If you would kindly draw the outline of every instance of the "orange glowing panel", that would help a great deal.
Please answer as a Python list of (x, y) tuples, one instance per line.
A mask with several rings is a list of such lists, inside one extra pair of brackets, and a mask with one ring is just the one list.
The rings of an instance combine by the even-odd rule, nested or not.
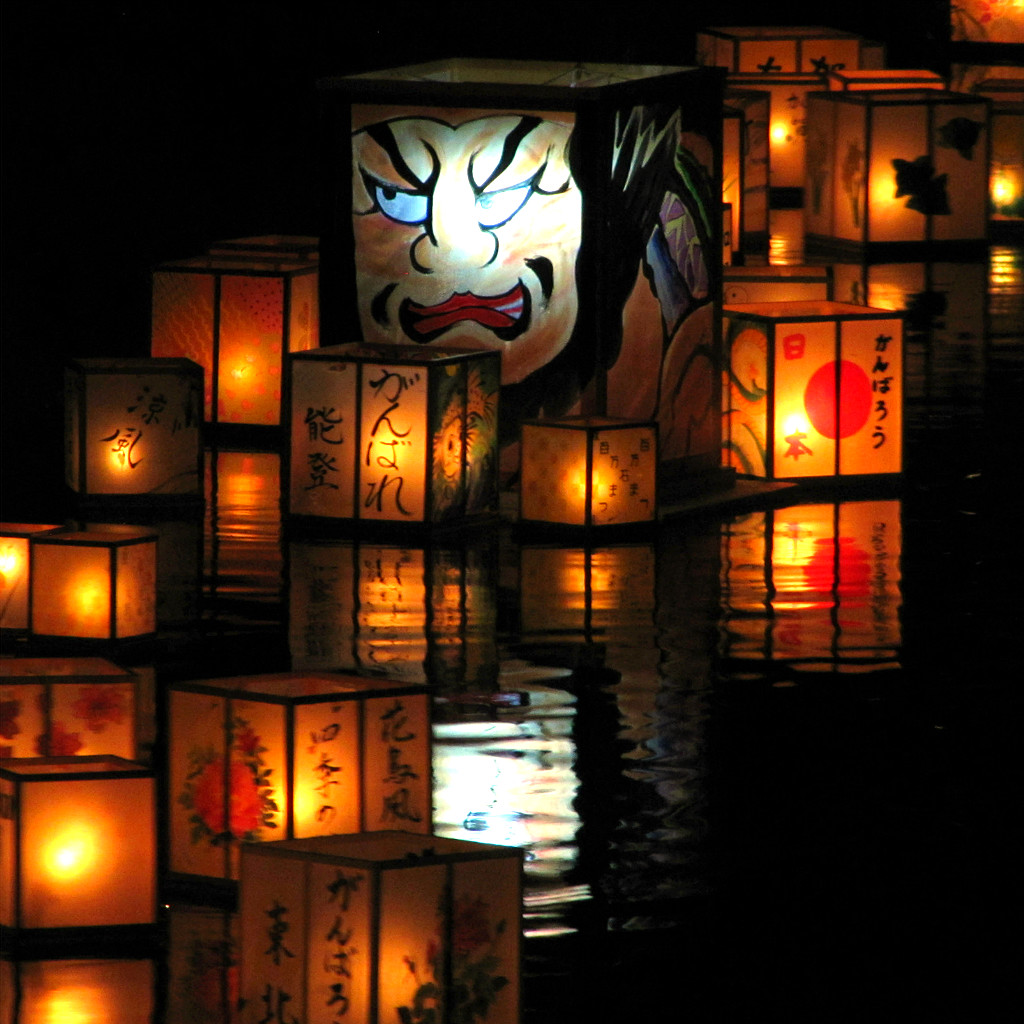
[(595, 527), (652, 523), (657, 517), (657, 495), (658, 433), (656, 424), (608, 417), (569, 417), (561, 419), (528, 421), (522, 427), (520, 503), (520, 520), (526, 522)]
[(239, 848), (242, 843), (390, 828), (427, 832), (431, 827), (429, 698), (424, 689), (378, 679), (331, 673), (285, 673), (176, 683), (170, 686), (168, 720), (170, 760), (169, 812), (171, 845), (170, 870), (177, 875), (219, 880), (237, 879)]
[(31, 539), (30, 632), (34, 636), (88, 640), (117, 641), (151, 635), (156, 631), (156, 534), (148, 529), (119, 526), (37, 535)]
[(725, 442), (726, 464), (745, 474), (780, 479), (901, 473), (902, 466), (903, 317), (890, 311), (834, 302), (776, 302), (725, 305), (724, 314), (729, 356), (726, 383)]
[(396, 832), (374, 833), (249, 845), (243, 848), (239, 904), (241, 923), (241, 996), (256, 1022), (267, 1007), (288, 1006), (288, 1014), (305, 1021), (351, 1018), (369, 1024), (426, 1019), (513, 1024), (520, 1019), (519, 975), (522, 922), (522, 851), (510, 847)]
[(1, 523), (0, 528), (0, 632), (27, 631), (28, 623), (31, 537), (60, 529), (58, 525), (11, 523)]
[(0, 870), (0, 926), (65, 939), (68, 929), (152, 925), (156, 922), (156, 838), (154, 774), (142, 766), (115, 756), (17, 758), (0, 763)]
[(151, 354), (155, 357), (187, 358), (203, 367), (205, 379), (204, 418), (209, 423), (275, 427), (280, 424), (283, 365), (287, 353), (313, 348), (319, 343), (318, 263), (310, 260), (265, 260), (240, 254), (240, 258), (206, 257), (163, 263), (153, 271)]

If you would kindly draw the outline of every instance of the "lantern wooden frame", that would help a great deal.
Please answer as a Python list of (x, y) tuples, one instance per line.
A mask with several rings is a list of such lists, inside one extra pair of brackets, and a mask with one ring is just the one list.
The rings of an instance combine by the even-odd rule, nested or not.
[[(246, 1024), (254, 1024), (266, 1010), (284, 1002), (297, 1019), (317, 1020), (317, 1006), (330, 1012), (342, 1005), (357, 1020), (378, 1024), (394, 1020), (399, 1005), (407, 1008), (402, 1019), (412, 1020), (413, 1005), (437, 1006), (438, 1020), (487, 1018), (488, 1024), (515, 1024), (520, 1018), (519, 976), (522, 953), (522, 850), (443, 837), (372, 833), (250, 845), (243, 848), (240, 893), (241, 996), (247, 1007)], [(305, 955), (285, 956), (283, 950), (303, 949)]]
[(48, 524), (0, 523), (0, 600), (0, 634), (16, 635), (28, 632), (30, 583), (31, 537), (64, 529), (62, 525)]
[(389, 828), (428, 833), (432, 825), (430, 698), (423, 686), (339, 673), (293, 672), (172, 683), (167, 696), (169, 872), (184, 883), (217, 886), (237, 880), (239, 848), (248, 843)]

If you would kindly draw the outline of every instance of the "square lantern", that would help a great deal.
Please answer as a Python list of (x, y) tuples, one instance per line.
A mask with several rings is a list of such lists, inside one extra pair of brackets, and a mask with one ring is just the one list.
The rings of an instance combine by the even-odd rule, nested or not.
[(181, 358), (81, 359), (72, 361), (65, 370), (65, 403), (66, 483), (79, 496), (106, 499), (195, 496), (201, 495), (203, 370), (196, 362)]
[(767, 254), (768, 249), (769, 123), (770, 94), (766, 92), (726, 89), (723, 122), (723, 200), (731, 206), (730, 232), (734, 256), (741, 253), (745, 257)]
[(557, 420), (529, 421), (522, 426), (520, 501), (521, 522), (592, 527), (634, 526), (657, 521), (658, 425), (606, 417), (569, 417)]
[(0, 757), (69, 756), (114, 755), (129, 760), (138, 760), (142, 729), (139, 679), (131, 672), (103, 658), (90, 657), (0, 658)]
[(291, 357), (288, 413), (290, 433), (287, 510), (293, 515), (354, 522), (435, 525), (496, 511), (498, 481), (498, 406), (500, 383), (500, 356), (495, 352), (356, 343), (322, 348)]
[(201, 365), (205, 375), (204, 420), (215, 424), (275, 427), (280, 426), (283, 365), (287, 353), (314, 348), (319, 342), (318, 261), (309, 259), (262, 259), (240, 252), (237, 258), (209, 256), (162, 263), (152, 273), (152, 356), (187, 358)]
[(997, 229), (1019, 230), (1024, 220), (1024, 77), (985, 79), (974, 86), (973, 92), (991, 100), (991, 143), (989, 189), (990, 216)]
[(838, 91), (812, 94), (808, 100), (808, 185), (805, 196), (805, 223), (808, 249), (861, 253), (883, 246), (892, 251), (943, 245), (962, 255), (966, 244), (984, 251), (988, 222), (989, 101), (985, 98), (933, 89), (909, 89), (884, 91)]
[(729, 350), (726, 380), (728, 399), (725, 430), (726, 463), (741, 473), (771, 479), (842, 477), (901, 473), (902, 464), (903, 325), (900, 313), (843, 303), (806, 301), (734, 304), (723, 307)]
[(429, 696), (422, 687), (335, 673), (285, 673), (173, 683), (168, 696), (170, 871), (214, 881), (237, 879), (240, 843), (383, 829), (429, 832), (431, 827), (431, 736)]
[(286, 1008), (288, 1021), (350, 1020), (368, 1024), (425, 1021), (485, 1021), (489, 1024), (516, 1024), (520, 1018), (519, 986), (522, 920), (522, 850), (431, 835), (373, 833), (252, 845), (243, 850), (240, 896), (242, 1024), (259, 1024)]
[(118, 641), (150, 636), (156, 632), (156, 612), (157, 534), (145, 528), (114, 525), (34, 536), (31, 540), (31, 564), (29, 614), (29, 629), (32, 636), (79, 640)]
[(62, 529), (60, 525), (12, 523), (1, 523), (0, 528), (0, 633), (27, 632), (28, 622), (31, 538), (37, 535)]
[(833, 298), (831, 267), (824, 265), (771, 265), (762, 266), (733, 266), (726, 268), (723, 274), (723, 296), (726, 304), (758, 302), (813, 300), (828, 300)]
[(155, 780), (152, 772), (131, 761), (106, 755), (89, 757), (19, 758), (0, 763), (0, 924), (16, 933), (15, 941), (51, 938), (59, 942), (117, 927), (151, 928), (156, 922), (156, 853)]
[(720, 358), (719, 277), (722, 263), (721, 148), (724, 73), (719, 69), (645, 65), (455, 59), (324, 80), (321, 84), (328, 180), (335, 182), (322, 241), (324, 335), (361, 339), (367, 343), (486, 349), (502, 353), (501, 444), (504, 470), (516, 472), (515, 445), (525, 419), (589, 413), (659, 421), (662, 461), (677, 460), (683, 472), (717, 472), (720, 421), (714, 368)]

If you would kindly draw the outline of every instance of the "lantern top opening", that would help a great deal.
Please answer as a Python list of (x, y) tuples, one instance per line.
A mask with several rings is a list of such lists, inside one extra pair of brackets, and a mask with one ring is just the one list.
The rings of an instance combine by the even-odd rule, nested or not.
[(880, 308), (840, 302), (821, 300), (795, 300), (791, 301), (759, 302), (727, 304), (722, 307), (724, 312), (778, 321), (788, 321), (869, 319), (878, 317), (895, 318), (900, 316), (899, 312)]
[(70, 775), (85, 777), (128, 774), (151, 774), (143, 765), (112, 755), (93, 755), (89, 756), (62, 756), (6, 759), (0, 762), (0, 776), (12, 780), (42, 781), (53, 778), (65, 778)]
[(498, 351), (450, 346), (426, 346), (395, 344), (374, 345), (361, 342), (351, 342), (327, 346), (293, 354), (293, 358), (370, 362), (430, 364), (453, 359), (499, 355)]
[(887, 88), (881, 83), (878, 88), (866, 89), (844, 89), (815, 94), (834, 102), (897, 106), (918, 106), (922, 104), (945, 105), (960, 105), (977, 104), (987, 102), (987, 98), (979, 95), (953, 92), (943, 88)]
[(32, 539), (36, 543), (49, 543), (63, 545), (105, 545), (129, 542), (156, 541), (159, 535), (152, 530), (139, 527), (112, 525), (96, 525), (84, 530), (70, 530), (41, 535)]
[(106, 659), (95, 657), (41, 657), (37, 658), (8, 658), (0, 659), (0, 678), (17, 678), (21, 680), (36, 679), (49, 679), (53, 677), (92, 677), (109, 676), (124, 677), (131, 673)]
[(707, 33), (715, 33), (730, 37), (746, 39), (793, 39), (797, 38), (808, 39), (854, 39), (859, 37), (854, 33), (823, 26), (711, 26), (700, 31)]
[(57, 524), (43, 524), (23, 523), (5, 522), (0, 524), (0, 536), (28, 536), (62, 529), (63, 527)]
[(285, 255), (280, 257), (272, 252), (256, 254), (240, 251), (236, 256), (208, 255), (165, 261), (156, 268), (161, 272), (176, 271), (230, 275), (235, 274), (250, 276), (272, 276), (288, 273), (312, 272), (318, 269), (318, 262), (315, 258), (301, 259)]
[(582, 415), (580, 416), (568, 416), (555, 418), (526, 420), (524, 425), (586, 430), (640, 427), (653, 427), (652, 421), (602, 415)]
[(389, 679), (326, 673), (277, 673), (261, 675), (215, 678), (180, 684), (183, 688), (198, 687), (248, 695), (291, 699), (336, 697), (340, 699), (350, 696), (384, 694), (420, 688)]

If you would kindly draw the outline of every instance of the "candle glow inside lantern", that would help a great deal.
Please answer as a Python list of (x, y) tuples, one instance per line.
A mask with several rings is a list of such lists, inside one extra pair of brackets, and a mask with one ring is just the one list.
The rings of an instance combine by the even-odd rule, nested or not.
[(30, 611), (30, 632), (33, 636), (87, 640), (118, 641), (152, 635), (156, 630), (156, 534), (147, 529), (116, 525), (38, 535), (31, 538)]
[(899, 89), (882, 91), (837, 91), (812, 94), (808, 100), (808, 185), (805, 195), (805, 223), (808, 247), (863, 252), (873, 246), (902, 247), (943, 244), (961, 249), (965, 243), (985, 243), (988, 223), (987, 201), (989, 136), (989, 101), (985, 98), (933, 89)]
[(429, 698), (423, 689), (385, 680), (330, 673), (287, 673), (173, 683), (168, 698), (170, 768), (169, 805), (171, 872), (217, 880), (237, 879), (240, 843), (381, 829), (429, 832), (431, 825), (430, 725)]
[(655, 522), (657, 515), (658, 432), (656, 424), (606, 417), (567, 417), (562, 419), (529, 421), (523, 424), (521, 454), (520, 519), (524, 522), (604, 527)]
[(283, 364), (287, 353), (314, 348), (319, 341), (318, 264), (315, 260), (263, 260), (240, 252), (239, 258), (210, 256), (163, 263), (153, 271), (151, 354), (155, 357), (188, 358), (203, 367), (205, 381), (204, 420), (211, 423), (277, 427), (280, 423)]
[(62, 529), (59, 525), (43, 524), (1, 523), (0, 528), (0, 632), (21, 632), (27, 630), (28, 624), (31, 536)]
[(485, 1021), (489, 1024), (514, 1024), (520, 1016), (519, 980), (522, 909), (522, 851), (510, 847), (393, 832), (360, 834), (249, 845), (243, 849), (240, 894), (241, 942), (241, 995), (245, 1003), (243, 1024), (254, 1024), (286, 1006), (288, 1018), (304, 1021), (346, 1019), (374, 1024), (402, 1021)]
[(902, 467), (903, 317), (891, 311), (837, 302), (771, 302), (725, 305), (724, 310), (729, 350), (725, 436), (726, 463), (742, 474), (778, 479), (900, 473)]
[(18, 757), (108, 754), (137, 761), (139, 749), (139, 719), (138, 680), (134, 674), (103, 658), (86, 657), (50, 658), (0, 658), (0, 757)]
[(203, 368), (188, 359), (158, 358), (150, 359), (82, 359), (72, 361), (65, 370), (66, 483), (77, 494), (108, 498), (134, 496), (199, 495), (201, 486)]
[(152, 772), (133, 762), (105, 755), (90, 757), (19, 758), (0, 762), (0, 874), (0, 926), (32, 936), (67, 938), (71, 929), (123, 926), (153, 926), (156, 921), (156, 855), (155, 780)]
[(497, 441), (500, 356), (494, 352), (356, 343), (323, 348), (291, 357), (289, 394), (290, 448), (288, 510), (293, 515), (351, 521), (432, 525), (493, 511), (497, 502), (498, 463)]
[(768, 250), (769, 121), (770, 95), (766, 92), (726, 89), (723, 124), (723, 201), (731, 205), (730, 232), (733, 252), (748, 256), (765, 254)]

